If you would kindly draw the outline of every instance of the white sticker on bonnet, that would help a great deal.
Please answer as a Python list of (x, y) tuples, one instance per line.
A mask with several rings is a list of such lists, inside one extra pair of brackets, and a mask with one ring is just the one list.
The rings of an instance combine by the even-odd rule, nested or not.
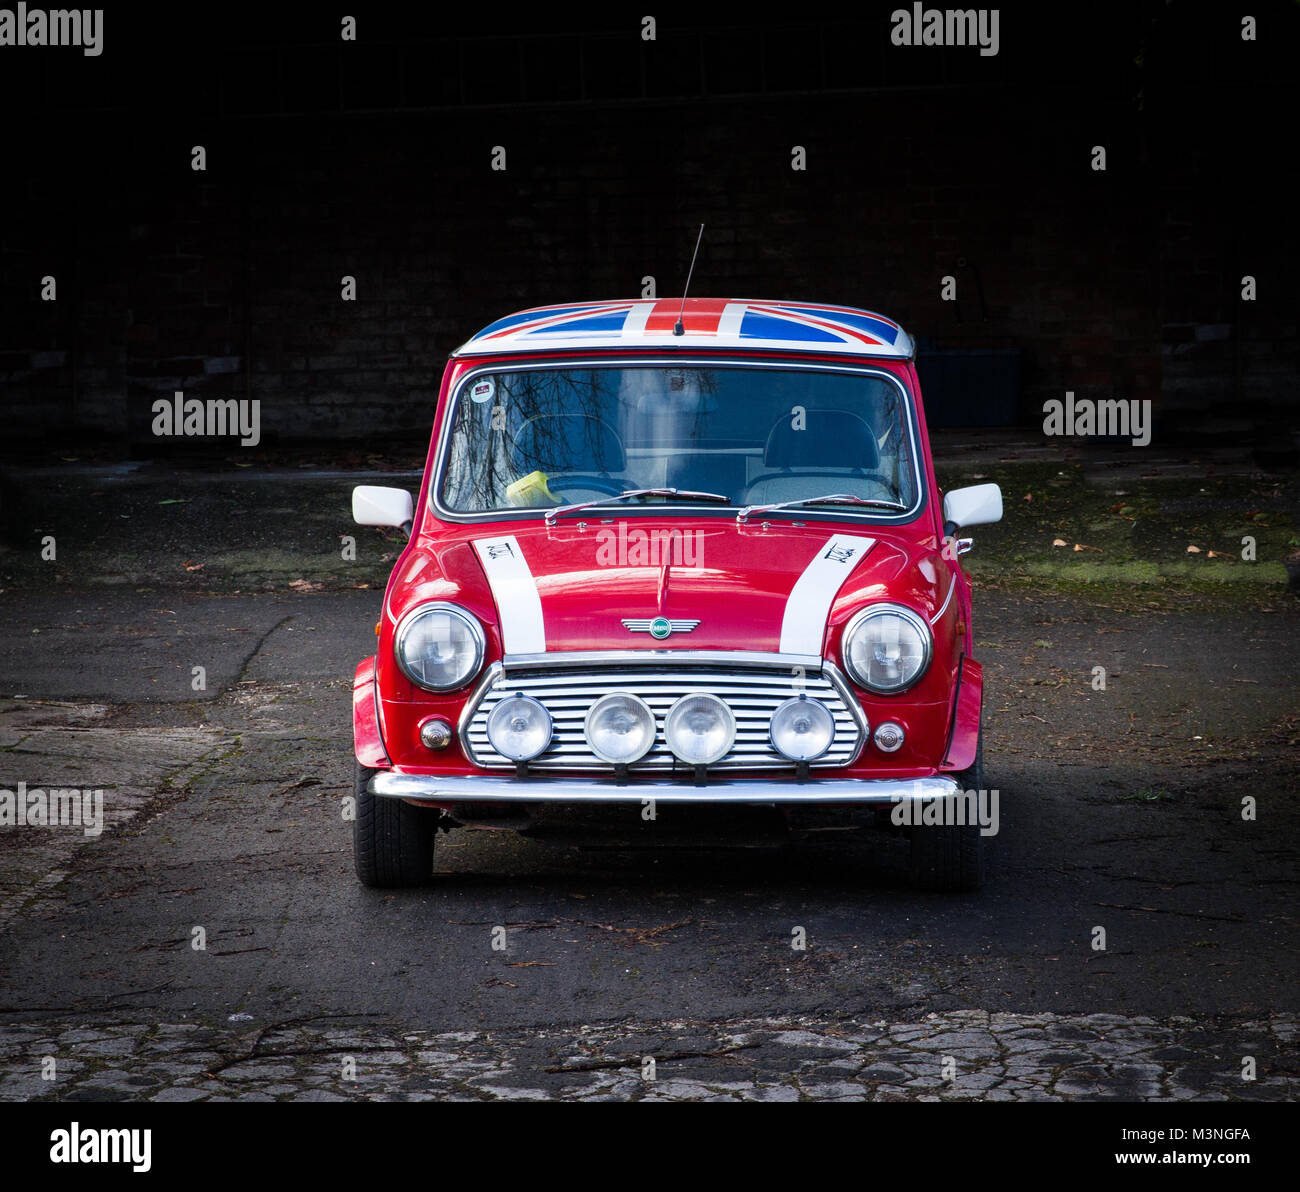
[(840, 588), (859, 562), (875, 544), (874, 538), (837, 534), (824, 543), (793, 586), (784, 611), (779, 649), (783, 653), (820, 656), (830, 608)]
[(536, 583), (518, 542), (514, 535), (496, 538), (475, 540), (473, 544), (488, 580), (500, 619), (505, 654), (528, 654), (545, 652), (546, 646), (542, 609)]

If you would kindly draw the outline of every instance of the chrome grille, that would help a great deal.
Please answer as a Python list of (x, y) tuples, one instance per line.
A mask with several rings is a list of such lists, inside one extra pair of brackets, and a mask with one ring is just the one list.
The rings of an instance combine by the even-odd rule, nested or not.
[(835, 739), (827, 753), (810, 765), (815, 769), (843, 766), (855, 760), (863, 740), (863, 732), (849, 705), (850, 693), (827, 674), (810, 671), (798, 682), (788, 666), (737, 668), (715, 665), (666, 670), (661, 663), (653, 667), (532, 668), (515, 673), (503, 672), (499, 664), (490, 672), (467, 709), (460, 736), (470, 760), (484, 768), (514, 769), (514, 764), (492, 748), (487, 736), (487, 719), (501, 698), (520, 692), (539, 700), (552, 715), (555, 733), (551, 746), (528, 766), (530, 770), (612, 772), (612, 766), (593, 755), (584, 735), (584, 719), (593, 702), (608, 693), (625, 692), (641, 697), (654, 712), (657, 728), (656, 742), (646, 756), (628, 768), (631, 775), (691, 771), (676, 759), (663, 740), (663, 719), (670, 708), (683, 694), (710, 693), (724, 700), (736, 718), (736, 737), (732, 750), (708, 770), (794, 770), (794, 764), (773, 749), (767, 732), (771, 715), (778, 705), (801, 691), (827, 705), (836, 723)]

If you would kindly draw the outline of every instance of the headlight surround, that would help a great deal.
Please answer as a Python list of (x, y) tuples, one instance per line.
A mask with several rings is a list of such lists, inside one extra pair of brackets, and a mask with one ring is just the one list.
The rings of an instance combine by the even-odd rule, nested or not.
[(399, 624), (394, 641), (395, 658), (401, 670), (416, 685), (432, 691), (449, 691), (463, 686), (473, 678), (481, 668), (486, 648), (484, 632), (475, 617), (457, 606), (441, 602), (434, 602), (417, 607), (405, 616)]
[(490, 714), (486, 727), (490, 744), (499, 753), (515, 762), (525, 762), (534, 759), (546, 750), (553, 738), (553, 721), (549, 712), (537, 699), (518, 693), (501, 699)]
[(589, 746), (599, 759), (615, 765), (629, 765), (643, 757), (655, 745), (656, 725), (654, 714), (644, 700), (631, 693), (615, 692), (601, 697), (590, 708), (584, 721), (584, 733)]
[(727, 704), (717, 696), (705, 693), (684, 695), (674, 704), (665, 717), (664, 734), (667, 745), (677, 758), (689, 766), (710, 765), (722, 759), (731, 749), (735, 739), (736, 727), (735, 718)]
[(893, 603), (879, 603), (868, 606), (853, 617), (846, 628), (842, 639), (841, 655), (845, 668), (855, 683), (871, 691), (882, 694), (898, 693), (912, 687), (927, 671), (933, 652), (933, 638), (929, 625), (911, 609)]
[(812, 761), (821, 756), (830, 748), (835, 736), (835, 719), (823, 703), (801, 694), (785, 701), (774, 710), (769, 725), (769, 734), (772, 745), (780, 754), (790, 760), (798, 762)]

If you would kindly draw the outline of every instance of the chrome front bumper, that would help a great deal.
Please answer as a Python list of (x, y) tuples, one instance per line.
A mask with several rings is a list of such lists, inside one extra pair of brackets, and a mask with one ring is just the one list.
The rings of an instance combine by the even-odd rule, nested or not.
[(525, 779), (492, 775), (436, 776), (398, 774), (383, 770), (371, 778), (366, 789), (375, 796), (439, 802), (593, 803), (642, 802), (713, 804), (805, 804), (836, 803), (891, 804), (905, 801), (951, 797), (960, 791), (955, 779), (939, 776), (914, 779), (812, 779), (807, 781), (752, 779), (712, 779), (702, 787), (680, 782), (636, 781), (620, 784), (609, 778), (531, 777)]

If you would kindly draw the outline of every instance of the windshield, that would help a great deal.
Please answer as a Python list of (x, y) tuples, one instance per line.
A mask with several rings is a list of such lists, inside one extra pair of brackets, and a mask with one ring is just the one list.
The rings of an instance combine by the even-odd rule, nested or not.
[[(742, 366), (663, 366), (533, 368), (474, 375), (460, 386), (444, 456), (439, 502), (452, 513), (475, 514), (561, 506), (617, 496), (636, 489), (666, 489), (725, 496), (730, 506), (769, 505), (838, 493), (913, 509), (919, 492), (906, 398), (898, 384), (879, 374)], [(673, 496), (649, 493), (610, 505), (624, 510), (646, 504), (674, 504)], [(838, 515), (900, 516), (891, 509), (825, 505)], [(728, 507), (699, 500), (692, 505), (701, 510)], [(819, 509), (818, 505), (799, 506), (800, 514)]]

